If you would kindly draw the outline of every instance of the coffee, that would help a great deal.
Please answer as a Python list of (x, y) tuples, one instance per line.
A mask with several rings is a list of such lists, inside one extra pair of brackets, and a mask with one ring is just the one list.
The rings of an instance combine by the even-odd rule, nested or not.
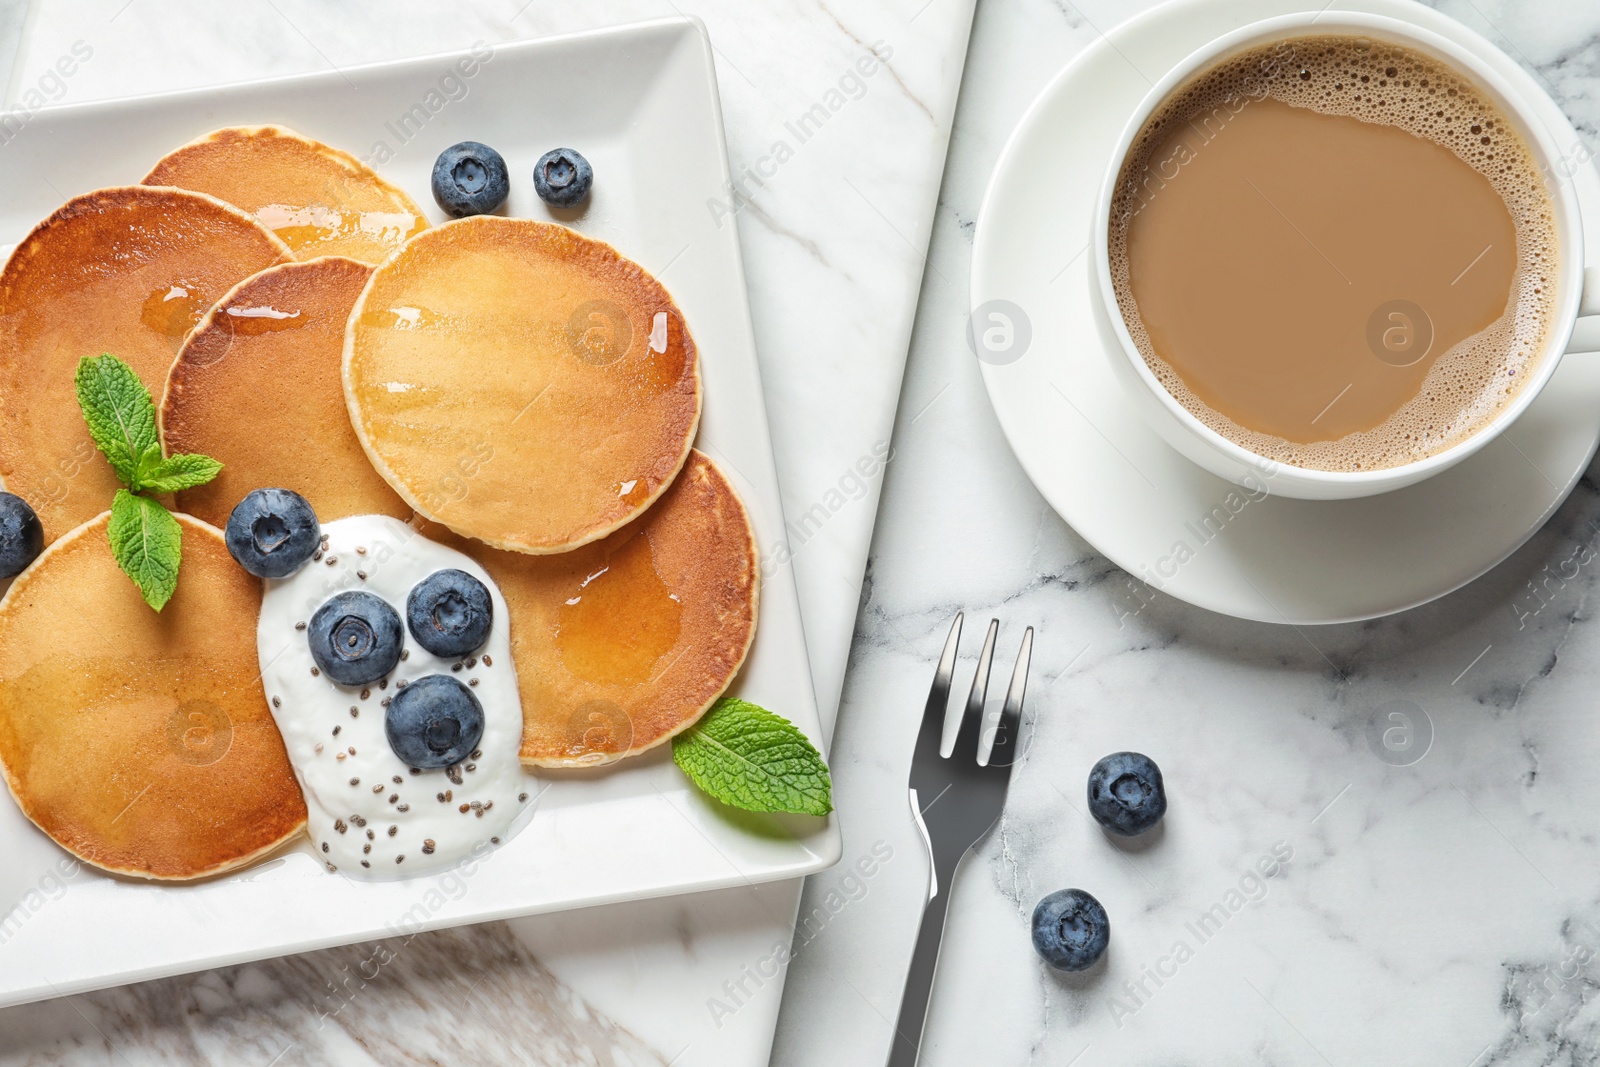
[(1557, 258), (1554, 212), (1532, 151), (1483, 91), (1438, 60), (1401, 46), (1349, 35), (1294, 38), (1237, 54), (1178, 88), (1141, 129), (1120, 172), (1111, 210), (1110, 263), (1122, 318), (1149, 367), (1169, 392), (1205, 425), (1254, 453), (1297, 466), (1334, 471), (1372, 470), (1406, 464), (1452, 447), (1485, 427), (1520, 390), (1538, 359), (1552, 315)]

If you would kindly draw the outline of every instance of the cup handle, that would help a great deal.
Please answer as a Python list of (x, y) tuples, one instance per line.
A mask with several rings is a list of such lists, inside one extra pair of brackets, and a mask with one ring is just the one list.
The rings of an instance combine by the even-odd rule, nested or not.
[(1584, 271), (1577, 319), (1566, 349), (1570, 353), (1600, 353), (1600, 266), (1589, 266)]

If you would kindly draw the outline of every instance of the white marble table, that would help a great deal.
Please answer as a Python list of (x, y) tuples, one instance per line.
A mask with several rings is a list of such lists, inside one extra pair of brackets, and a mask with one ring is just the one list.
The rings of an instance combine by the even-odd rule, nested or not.
[[(763, 546), (770, 556), (791, 558), (801, 595), (819, 700), (830, 727), (844, 669), (882, 473), (863, 479), (858, 462), (886, 454), (974, 0), (873, 0), (843, 7), (714, 0), (615, 0), (585, 5), (503, 0), (444, 5), (415, 0), (358, 7), (289, 0), (220, 5), (198, 0), (35, 0), (6, 102), (13, 105), (32, 89), (65, 103), (360, 64), (680, 13), (700, 15), (713, 41), (733, 173), (743, 196), (737, 215), (790, 534), (785, 546)], [(469, 1063), (740, 1065), (766, 1061), (783, 980), (772, 959), (789, 941), (800, 886), (788, 883), (505, 923), (418, 937), (382, 968), (360, 946), (69, 998), (0, 1013), (0, 1063), (324, 1064)], [(43, 80), (55, 60), (80, 40), (93, 53), (68, 81)], [(819, 104), (829, 110), (824, 127), (798, 143), (787, 125)], [(887, 62), (871, 79), (858, 78), (852, 64), (873, 47)], [(793, 153), (773, 167), (778, 141), (789, 141)]]
[[(1119, 621), (1131, 579), (1094, 552), (1045, 505), (1006, 449), (963, 336), (972, 225), (995, 156), (1025, 106), (1067, 59), (1136, 9), (1104, 0), (980, 4), (968, 58), (881, 509), (833, 753), (845, 834), (844, 863), (809, 880), (800, 915), (812, 922), (790, 971), (772, 1062), (784, 1065), (883, 1064), (927, 870), (905, 808), (904, 778), (932, 666), (954, 611), (965, 608), (970, 625), (957, 685), (968, 685), (982, 621), (997, 615), (1006, 666), (1027, 623), (1038, 627), (1028, 715), (1037, 734), (1000, 827), (958, 877), (923, 1062), (938, 1067), (969, 1065), (1288, 1064), (1349, 1067), (1586, 1064), (1600, 1060), (1600, 849), (1595, 812), (1600, 809), (1600, 630), (1594, 622), (1597, 571), (1589, 562), (1600, 538), (1600, 491), (1593, 471), (1543, 532), (1491, 574), (1442, 601), (1381, 622), (1301, 630), (1227, 620), (1145, 590), (1150, 606)], [(1600, 151), (1600, 7), (1547, 0), (1461, 0), (1440, 5), (1539, 73), (1594, 151)], [(1113, 844), (1084, 813), (1085, 776), (1096, 758), (1124, 747), (1148, 752), (1163, 765), (1172, 802), (1163, 832), (1139, 846)], [(1027, 921), (1039, 896), (1069, 885), (1094, 892), (1111, 914), (1112, 944), (1104, 969), (1081, 977), (1052, 973), (1032, 953)], [(1433, 736), (1423, 759), (1398, 767), (1375, 756), (1369, 717), (1382, 703), (1409, 700)], [(889, 851), (870, 878), (849, 865)]]

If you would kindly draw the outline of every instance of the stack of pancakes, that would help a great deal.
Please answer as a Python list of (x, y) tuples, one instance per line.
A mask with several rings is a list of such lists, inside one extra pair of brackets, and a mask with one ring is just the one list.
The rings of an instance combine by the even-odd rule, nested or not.
[[(693, 445), (702, 401), (697, 349), (679, 310), (655, 278), (608, 246), (556, 225), (481, 215), (430, 228), (414, 201), (354, 158), (279, 127), (221, 129), (171, 153), (139, 185), (99, 190), (73, 199), (23, 239), (0, 274), (0, 478), (38, 511), (51, 545), (0, 601), (0, 760), (16, 800), (35, 823), (84, 860), (115, 872), (178, 880), (224, 872), (272, 849), (303, 826), (306, 812), (256, 675), (259, 585), (230, 561), (217, 529), (251, 489), (283, 486), (306, 496), (323, 522), (355, 514), (395, 515), (479, 560), (505, 593), (523, 708), (522, 762), (532, 767), (606, 764), (656, 746), (692, 725), (733, 680), (752, 642), (757, 608), (756, 545), (745, 508), (723, 472)], [(150, 611), (110, 557), (104, 526), (116, 479), (90, 442), (71, 384), (78, 358), (106, 351), (123, 358), (152, 389), (165, 452), (204, 452), (225, 464), (220, 477), (171, 501), (186, 529), (179, 592), (161, 614)]]

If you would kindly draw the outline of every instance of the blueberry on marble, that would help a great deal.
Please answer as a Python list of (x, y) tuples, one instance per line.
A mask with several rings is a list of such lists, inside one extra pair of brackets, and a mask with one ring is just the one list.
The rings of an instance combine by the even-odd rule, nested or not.
[(0, 579), (14, 577), (27, 567), (43, 550), (43, 534), (42, 525), (30, 505), (20, 497), (8, 492), (0, 492)]
[(1108, 755), (1095, 764), (1088, 777), (1087, 796), (1089, 809), (1094, 818), (1109, 831), (1124, 836), (1133, 836), (1146, 832), (1157, 824), (1166, 813), (1167, 805), (1162, 772), (1151, 758), (1138, 752), (1123, 751)]
[(593, 180), (593, 170), (586, 158), (574, 150), (567, 148), (557, 148), (543, 155), (536, 164), (534, 171), (535, 191), (544, 202), (556, 207), (572, 207), (582, 202), (589, 194)]
[(408, 597), (406, 615), (408, 627), (414, 639), (426, 650), (440, 657), (461, 657), (480, 647), (488, 637), (493, 619), (493, 607), (489, 591), (481, 581), (460, 569), (445, 569), (433, 573), (413, 587)]
[(307, 633), (310, 650), (317, 665), (330, 680), (343, 685), (364, 685), (381, 679), (391, 671), (399, 661), (403, 642), (403, 630), (399, 614), (386, 602), (373, 594), (347, 590), (332, 597), (313, 614)]
[(261, 578), (285, 578), (311, 558), (320, 543), (320, 525), (309, 501), (293, 491), (275, 488), (253, 490), (231, 512), (225, 531), (225, 543), (231, 555), (249, 573)]
[(455, 218), (492, 213), (506, 200), (509, 190), (509, 172), (503, 156), (491, 147), (474, 141), (464, 141), (448, 147), (437, 157), (432, 174), (432, 186), (435, 199), (441, 208)]
[(480, 703), (467, 687), (448, 675), (430, 674), (412, 681), (392, 698), (386, 713), (385, 730), (390, 746), (398, 758), (410, 767), (424, 770), (444, 768), (464, 760), (476, 749), (484, 731), (484, 713)]
[(1096, 898), (1080, 889), (1068, 888), (1047, 895), (1038, 902), (1032, 915), (1032, 939), (1035, 950), (1051, 966), (1064, 971), (1082, 971), (1092, 966), (1104, 953), (1109, 943), (1110, 929), (1107, 912)]

